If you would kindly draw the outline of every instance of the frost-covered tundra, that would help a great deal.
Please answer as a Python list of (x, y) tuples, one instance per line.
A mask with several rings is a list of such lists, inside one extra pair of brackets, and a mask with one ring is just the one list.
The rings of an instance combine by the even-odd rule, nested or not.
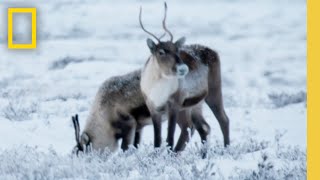
[[(91, 145), (94, 150), (103, 150), (106, 148), (114, 152), (118, 147), (118, 143), (119, 139), (122, 139), (121, 149), (126, 150), (129, 146), (133, 144), (136, 148), (140, 141), (142, 129), (145, 125), (152, 124), (149, 111), (145, 103), (140, 87), (141, 70), (136, 70), (136, 71), (120, 76), (113, 77), (105, 81), (99, 89), (97, 93), (83, 131), (80, 137), (80, 129), (77, 115), (72, 118), (75, 128), (77, 145), (74, 150), (76, 152), (85, 150), (87, 146)], [(204, 130), (203, 127), (207, 127), (209, 125), (202, 119), (194, 125), (200, 134)], [(193, 116), (195, 118), (199, 115), (195, 113)], [(177, 124), (181, 124), (179, 120)]]
[[(199, 45), (194, 45), (184, 46), (185, 38), (181, 38), (174, 42), (172, 33), (167, 29), (165, 24), (167, 7), (165, 2), (165, 17), (162, 24), (164, 29), (170, 36), (170, 41), (160, 41), (160, 39), (145, 29), (141, 21), (141, 8), (139, 18), (141, 27), (144, 31), (156, 39), (157, 43), (148, 38), (146, 42), (152, 54), (148, 59), (142, 71), (141, 80), (141, 86), (142, 92), (151, 115), (154, 128), (154, 139), (155, 147), (161, 146), (161, 125), (162, 119), (161, 115), (164, 109), (168, 107), (169, 118), (167, 142), (171, 148), (174, 143), (174, 132), (177, 119), (179, 119), (181, 130), (181, 135), (174, 150), (179, 152), (185, 148), (185, 142), (189, 141), (188, 128), (192, 126), (192, 121), (195, 125), (196, 123), (204, 120), (201, 107), (204, 101), (207, 103), (219, 122), (224, 138), (224, 146), (230, 144), (229, 135), (229, 120), (224, 110), (221, 89), (220, 61), (217, 53), (209, 48)], [(204, 126), (200, 132), (201, 140), (206, 142), (209, 129), (209, 126)]]

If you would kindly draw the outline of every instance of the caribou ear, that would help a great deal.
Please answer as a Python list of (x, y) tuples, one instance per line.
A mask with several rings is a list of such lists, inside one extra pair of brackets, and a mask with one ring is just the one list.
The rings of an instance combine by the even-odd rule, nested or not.
[(156, 49), (156, 45), (149, 37), (147, 40), (147, 44), (152, 54), (153, 53), (154, 53)]
[(87, 133), (83, 132), (81, 136), (81, 142), (85, 145), (84, 150), (86, 153), (91, 152), (92, 150), (92, 143), (90, 138)]
[(89, 145), (90, 141), (91, 142), (89, 137), (87, 133), (84, 132), (81, 136), (81, 142), (83, 142), (83, 144), (88, 145)]
[(175, 44), (177, 47), (182, 47), (184, 44), (186, 40), (186, 38), (184, 37), (182, 37), (176, 41)]

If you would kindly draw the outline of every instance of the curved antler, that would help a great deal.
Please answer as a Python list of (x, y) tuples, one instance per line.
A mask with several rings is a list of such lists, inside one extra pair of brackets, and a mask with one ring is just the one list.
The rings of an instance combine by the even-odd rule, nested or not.
[(158, 38), (153, 34), (144, 28), (144, 26), (143, 26), (141, 18), (142, 14), (142, 7), (140, 7), (139, 19), (140, 25), (143, 30), (144, 31), (153, 37), (159, 42), (160, 42), (160, 39)]
[(163, 20), (162, 23), (164, 29), (170, 36), (170, 41), (172, 42), (173, 41), (173, 37), (172, 33), (168, 30), (166, 26), (166, 22), (164, 21), (166, 21), (167, 9), (167, 3), (166, 2), (164, 3), (165, 9), (165, 15)]
[[(164, 34), (163, 34), (158, 38), (161, 39), (165, 36), (167, 32), (165, 30)], [(166, 12), (167, 14), (166, 8), (165, 9), (164, 17), (163, 21), (167, 20), (166, 19)], [(165, 3), (165, 7), (166, 7), (166, 2)]]
[(72, 119), (75, 131), (75, 135), (76, 143), (79, 144), (80, 144), (80, 128), (78, 120), (78, 116), (77, 114), (74, 116), (72, 116)]
[(79, 149), (76, 150), (76, 154), (78, 155), (79, 151), (83, 151), (83, 147), (81, 146), (80, 139), (80, 127), (78, 118), (78, 114), (74, 115), (76, 116), (72, 116), (72, 119), (75, 131), (75, 137), (77, 145), (75, 146)]

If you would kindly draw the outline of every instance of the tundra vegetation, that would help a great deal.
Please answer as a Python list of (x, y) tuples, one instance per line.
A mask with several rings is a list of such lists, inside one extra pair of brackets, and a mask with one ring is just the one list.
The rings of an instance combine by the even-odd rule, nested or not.
[[(267, 179), (306, 179), (306, 20), (305, 16), (306, 6), (304, 0), (284, 1), (266, 0), (256, 1), (238, 0), (226, 1), (222, 0), (197, 2), (181, 0), (170, 2), (167, 25), (176, 37), (187, 36), (187, 42), (203, 44), (216, 49), (221, 58), (222, 86), (225, 110), (232, 122), (230, 129), (230, 147), (224, 148), (223, 139), (218, 123), (208, 107), (204, 106), (203, 115), (212, 129), (209, 138), (207, 159), (201, 159), (200, 136), (196, 132), (185, 149), (178, 157), (168, 152), (164, 144), (155, 152), (153, 145), (153, 126), (145, 126), (142, 136), (142, 142), (138, 150), (130, 148), (126, 151), (107, 152), (99, 155), (94, 152), (77, 157), (70, 154), (74, 144), (74, 131), (70, 116), (78, 111), (81, 128), (83, 128), (95, 95), (101, 83), (112, 76), (123, 75), (141, 67), (149, 54), (146, 50), (145, 35), (141, 30), (137, 22), (138, 6), (142, 5), (144, 9), (143, 23), (157, 35), (161, 35), (162, 3), (155, 1), (109, 1), (67, 0), (61, 1), (47, 0), (30, 2), (30, 6), (35, 6), (39, 9), (38, 29), (38, 47), (36, 51), (7, 51), (5, 41), (6, 28), (0, 28), (0, 179), (107, 179), (146, 179), (150, 178), (193, 179)], [(1, 12), (6, 12), (6, 8), (21, 4), (20, 1), (3, 0), (0, 4)], [(180, 129), (176, 127), (175, 139), (179, 139)], [(0, 13), (1, 20), (6, 19), (5, 13)], [(163, 128), (163, 136), (167, 129)], [(165, 121), (163, 127), (168, 127)]]

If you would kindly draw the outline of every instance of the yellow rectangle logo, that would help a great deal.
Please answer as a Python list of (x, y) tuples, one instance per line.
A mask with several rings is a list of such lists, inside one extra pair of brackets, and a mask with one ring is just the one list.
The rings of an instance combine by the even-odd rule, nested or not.
[[(35, 49), (36, 47), (36, 8), (8, 8), (8, 48), (11, 49)], [(31, 13), (32, 24), (32, 28), (31, 33), (32, 31), (31, 38), (31, 44), (14, 44), (13, 41), (13, 14), (16, 13)]]

